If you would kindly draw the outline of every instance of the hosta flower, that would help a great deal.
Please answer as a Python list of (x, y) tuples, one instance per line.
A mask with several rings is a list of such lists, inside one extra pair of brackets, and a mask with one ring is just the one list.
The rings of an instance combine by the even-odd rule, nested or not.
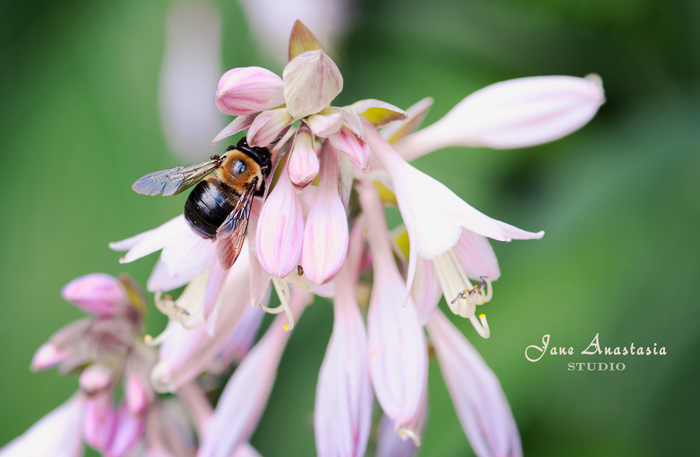
[[(372, 98), (341, 107), (331, 105), (343, 87), (343, 76), (312, 33), (298, 21), (291, 32), (288, 62), (281, 77), (259, 67), (232, 69), (222, 77), (214, 99), (221, 112), (237, 116), (213, 141), (244, 131), (249, 145), (270, 148), (274, 170), (264, 189), (252, 199), (246, 243), (231, 270), (220, 268), (214, 242), (198, 237), (181, 216), (155, 229), (111, 245), (114, 249), (127, 251), (123, 263), (163, 250), (148, 283), (158, 308), (171, 319), (164, 332), (149, 344), (161, 344), (159, 359), (150, 376), (159, 391), (175, 392), (199, 420), (199, 457), (226, 457), (250, 451), (247, 444), (266, 406), (290, 332), (314, 294), (333, 298), (334, 328), (318, 378), (314, 423), (317, 451), (320, 456), (363, 456), (372, 430), (372, 397), (376, 397), (384, 415), (377, 456), (409, 456), (420, 446), (429, 408), (427, 328), (463, 427), (477, 455), (520, 455), (520, 442), (510, 409), (497, 379), (466, 340), (437, 309), (442, 295), (451, 313), (469, 319), (480, 336), (489, 338), (491, 330), (485, 316), (476, 309), (494, 298), (493, 285), (501, 273), (489, 240), (540, 239), (544, 232), (528, 232), (484, 215), (445, 186), (405, 161), (444, 146), (522, 147), (554, 140), (586, 124), (603, 101), (602, 86), (593, 79), (566, 77), (529, 78), (493, 85), (468, 97), (439, 122), (415, 133), (433, 101), (425, 98), (406, 111)], [(205, 401), (193, 409), (192, 387), (201, 375), (219, 380), (233, 362), (238, 364), (212, 414)], [(37, 354), (36, 366), (74, 359), (58, 341)], [(85, 380), (85, 388), (98, 396), (112, 387), (109, 371), (95, 369)], [(120, 310), (118, 293), (106, 303), (87, 298), (80, 306), (106, 314)], [(382, 204), (397, 204), (404, 225), (389, 231)], [(253, 345), (263, 311), (279, 315), (260, 340)], [(153, 420), (149, 414), (145, 430), (146, 442), (166, 444)], [(356, 298), (369, 292), (366, 322)], [(149, 410), (160, 416), (166, 402), (158, 401)], [(182, 286), (186, 288), (176, 299), (166, 293)], [(135, 395), (130, 405), (153, 404)], [(178, 446), (196, 445), (185, 437), (178, 437)], [(72, 333), (84, 332), (85, 323), (74, 326)], [(269, 305), (273, 289), (280, 305)], [(94, 432), (96, 442), (103, 438), (99, 429)]]
[[(146, 299), (136, 285), (127, 276), (118, 279), (105, 274), (92, 274), (74, 280), (63, 289), (63, 297), (78, 307), (94, 315), (69, 325), (58, 331), (37, 351), (31, 366), (36, 371), (59, 365), (61, 373), (79, 372), (79, 390), (71, 399), (47, 415), (19, 437), (0, 449), (0, 457), (77, 457), (83, 455), (84, 442), (107, 457), (137, 456), (154, 457), (194, 456), (197, 451), (197, 434), (202, 441), (213, 412), (205, 394), (194, 380), (195, 376), (179, 384), (179, 397), (164, 399), (157, 396), (151, 383), (151, 376), (157, 356), (154, 350), (143, 344), (144, 336), (141, 328)], [(249, 331), (241, 327), (233, 335), (226, 357), (233, 358), (232, 351), (243, 354), (252, 342)], [(241, 442), (231, 455), (253, 457), (259, 455), (247, 442)], [(258, 318), (248, 316), (246, 324), (257, 328)], [(118, 390), (123, 393), (119, 404), (114, 404)], [(247, 308), (261, 314), (260, 309)]]

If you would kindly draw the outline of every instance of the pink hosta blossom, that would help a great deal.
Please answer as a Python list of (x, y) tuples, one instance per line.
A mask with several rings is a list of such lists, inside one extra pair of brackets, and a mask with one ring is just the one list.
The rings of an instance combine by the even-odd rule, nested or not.
[(291, 181), (296, 187), (302, 189), (310, 184), (317, 177), (319, 170), (319, 162), (315, 147), (313, 134), (307, 126), (300, 126), (296, 133), (290, 154), (287, 170)]
[(205, 326), (185, 327), (182, 322), (171, 321), (164, 333), (160, 350), (160, 359), (153, 372), (153, 383), (159, 391), (176, 391), (178, 387), (193, 380), (205, 370), (223, 348), (250, 303), (248, 268), (248, 250), (244, 249), (238, 260), (230, 269), (217, 304), (218, 314), (213, 332), (208, 332)]
[(496, 83), (469, 95), (437, 122), (404, 138), (395, 147), (407, 161), (435, 150), (450, 146), (488, 147), (498, 149), (520, 148), (550, 142), (565, 136), (579, 129), (591, 120), (605, 100), (601, 80), (595, 75), (585, 78), (562, 76), (546, 76), (522, 78)]
[[(127, 277), (116, 278), (102, 274), (92, 274), (74, 280), (63, 289), (63, 297), (96, 316), (80, 320), (63, 328), (55, 334), (36, 352), (31, 368), (38, 370), (58, 365), (63, 373), (75, 371), (80, 372), (79, 382), (80, 392), (67, 404), (40, 422), (32, 429), (53, 430), (54, 436), (47, 436), (43, 442), (37, 435), (36, 453), (29, 452), (23, 455), (82, 455), (82, 446), (72, 444), (76, 436), (108, 457), (121, 457), (127, 455), (142, 438), (146, 411), (155, 398), (152, 389), (146, 381), (155, 362), (153, 351), (141, 344), (143, 315), (145, 311), (145, 299), (135, 284)], [(124, 391), (124, 401), (119, 408), (115, 408), (114, 393), (119, 387)], [(44, 425), (55, 423), (48, 419), (59, 415), (66, 428), (52, 426), (47, 429)]]
[(410, 436), (417, 444), (419, 431), (414, 429), (414, 422), (421, 413), (421, 401), (427, 379), (427, 367), (428, 361), (425, 336), (417, 317), (414, 303), (410, 297), (402, 307), (403, 297), (401, 290), (405, 289), (405, 283), (394, 262), (384, 215), (380, 200), (374, 188), (366, 184), (360, 189), (360, 200), (365, 217), (374, 273), (374, 281), (368, 316), (370, 368), (374, 389), (379, 403), (387, 416), (393, 420), (398, 434)]
[[(451, 251), (465, 231), (503, 241), (514, 239), (530, 239), (543, 237), (544, 232), (535, 233), (527, 232), (491, 218), (474, 209), (443, 185), (405, 162), (386, 140), (370, 124), (366, 123), (369, 144), (382, 162), (386, 166), (391, 178), (399, 208), (406, 226), (411, 245), (407, 281), (408, 285), (407, 294), (411, 289), (415, 275), (419, 256), (427, 260), (433, 260), (437, 274), (449, 305), (457, 301), (458, 306), (452, 310), (462, 316), (470, 319), (479, 333), (487, 339), (490, 333), (485, 320), (477, 321), (474, 315), (474, 301), (463, 306), (458, 297), (459, 291), (464, 291), (468, 295), (473, 289)], [(481, 294), (480, 304), (486, 303), (491, 297)]]
[(302, 253), (302, 266), (307, 277), (314, 283), (323, 284), (331, 280), (340, 271), (346, 256), (348, 244), (348, 231), (346, 211), (340, 199), (338, 188), (338, 153), (332, 145), (326, 144), (322, 151), (322, 160), (318, 194), (306, 221)]
[[(449, 145), (519, 147), (555, 140), (587, 123), (603, 101), (602, 86), (594, 81), (568, 77), (527, 78), (493, 85), (468, 97), (439, 122), (414, 133), (432, 105), (432, 99), (424, 99), (406, 111), (371, 98), (341, 107), (331, 105), (344, 86), (340, 70), (308, 28), (298, 21), (292, 29), (288, 50), (289, 60), (281, 77), (258, 67), (234, 69), (222, 76), (215, 100), (224, 113), (238, 116), (215, 138), (215, 142), (243, 131), (249, 145), (270, 148), (273, 166), (282, 165), (265, 184), (264, 195), (254, 197), (248, 228), (248, 242), (231, 271), (219, 268), (215, 244), (196, 235), (181, 216), (155, 229), (112, 245), (114, 249), (127, 251), (123, 263), (163, 250), (147, 286), (156, 294), (156, 306), (171, 319), (164, 333), (150, 343), (162, 342), (159, 362), (151, 374), (160, 390), (178, 392), (197, 423), (199, 447), (193, 433), (174, 431), (184, 416), (166, 411), (170, 403), (146, 395), (142, 378), (126, 374), (128, 412), (135, 415), (145, 412), (145, 448), (162, 453), (223, 457), (258, 454), (247, 444), (265, 408), (289, 333), (312, 294), (334, 297), (335, 326), (319, 376), (314, 422), (318, 455), (363, 455), (370, 435), (372, 387), (390, 426), (380, 434), (378, 456), (410, 456), (419, 445), (428, 414), (427, 381), (428, 354), (424, 326), (428, 328), (461, 421), (478, 455), (519, 455), (518, 432), (496, 379), (460, 334), (450, 327), (437, 307), (442, 295), (453, 313), (470, 320), (481, 337), (491, 336), (486, 316), (476, 309), (493, 298), (492, 284), (501, 274), (488, 238), (504, 241), (542, 238), (543, 232), (526, 232), (477, 211), (442, 184), (408, 164), (406, 160)], [(66, 372), (93, 359), (74, 348), (92, 329), (89, 319), (55, 335), (35, 356), (34, 369), (57, 365)], [(233, 363), (240, 363), (212, 413), (202, 393), (191, 394), (193, 385), (210, 385)], [(401, 246), (401, 228), (388, 232), (382, 203), (397, 204), (406, 230)], [(118, 381), (97, 371), (84, 381), (97, 395), (111, 392)], [(263, 311), (280, 315), (262, 338), (250, 351)], [(369, 297), (366, 333), (357, 297)], [(347, 229), (350, 225), (366, 230), (368, 250), (357, 228), (350, 243)], [(113, 360), (123, 356), (125, 342), (106, 352)], [(176, 300), (165, 293), (182, 286), (186, 288)], [(281, 306), (267, 307), (272, 288)], [(90, 304), (93, 314), (103, 313), (103, 305)], [(124, 426), (123, 437), (140, 428)], [(104, 331), (119, 334), (111, 323)], [(358, 275), (360, 270), (372, 268), (371, 274)], [(119, 416), (121, 409), (115, 407), (112, 418)]]
[(281, 78), (270, 71), (259, 67), (248, 67), (246, 68), (236, 68), (228, 71), (222, 76), (217, 88), (216, 99), (216, 105), (223, 113), (237, 116), (254, 114), (280, 106), (285, 104), (284, 91), (284, 84)]
[(521, 442), (516, 424), (504, 393), (496, 376), (469, 342), (440, 311), (434, 313), (427, 325), (428, 331), (439, 361), (442, 373), (456, 409), (457, 415), (475, 453), (480, 457), (500, 456), (517, 457), (522, 456)]
[(363, 248), (362, 227), (358, 224), (353, 231), (349, 257), (336, 281), (337, 291), (334, 301), (334, 329), (320, 370), (316, 393), (314, 420), (317, 453), (320, 457), (333, 456), (358, 456), (364, 454), (370, 430), (373, 398), (369, 370), (369, 357), (367, 347), (367, 336), (364, 324), (355, 295), (355, 291)]
[[(291, 332), (284, 330), (286, 319), (281, 315), (273, 323), (264, 336), (244, 359), (224, 389), (213, 417), (208, 427), (198, 455), (200, 457), (229, 457), (238, 446), (249, 439), (257, 424), (266, 405), (276, 377), (277, 367)], [(296, 290), (292, 295), (289, 305), (296, 321), (299, 318), (310, 298), (309, 294), (303, 291)]]
[(63, 288), (62, 293), (63, 298), (77, 306), (87, 313), (102, 317), (109, 317), (124, 311), (127, 305), (127, 300), (126, 291), (120, 282), (115, 278), (105, 274), (100, 273), (96, 273), (74, 280)]
[(284, 168), (279, 180), (264, 205), (258, 221), (256, 237), (258, 258), (263, 268), (274, 277), (281, 278), (286, 276), (296, 268), (302, 250), (304, 223), (301, 201)]

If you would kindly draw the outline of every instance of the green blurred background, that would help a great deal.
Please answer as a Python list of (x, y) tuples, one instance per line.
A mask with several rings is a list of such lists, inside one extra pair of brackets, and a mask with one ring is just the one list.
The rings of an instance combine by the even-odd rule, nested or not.
[[(470, 92), (503, 79), (546, 74), (585, 75), (594, 71), (603, 78), (608, 102), (588, 126), (561, 141), (522, 150), (448, 149), (420, 158), (414, 165), (440, 180), (481, 211), (525, 229), (547, 231), (543, 240), (494, 245), (503, 271), (487, 309), (493, 337), (482, 341), (466, 321), (455, 321), (499, 376), (519, 426), (527, 456), (631, 456), (694, 455), (699, 447), (700, 308), (697, 297), (700, 274), (700, 154), (700, 3), (695, 0), (432, 0), (394, 0), (378, 2), (364, 1), (354, 4), (354, 20), (336, 54), (346, 84), (337, 104), (375, 97), (405, 108), (427, 95), (436, 98), (427, 122), (435, 121)], [(116, 274), (125, 270), (144, 284), (156, 256), (122, 266), (106, 244), (157, 226), (180, 212), (185, 196), (167, 199), (138, 197), (129, 187), (144, 173), (182, 163), (167, 148), (158, 115), (158, 87), (169, 1), (36, 1), (0, 3), (0, 125), (2, 222), (0, 229), (2, 314), (0, 330), (0, 446), (66, 399), (78, 387), (76, 378), (60, 378), (54, 370), (33, 375), (28, 368), (33, 352), (58, 328), (82, 315), (60, 299), (60, 288), (74, 277), (97, 271)], [(288, 346), (270, 404), (252, 441), (265, 457), (314, 455), (311, 419), (317, 374), (331, 330), (332, 308), (320, 300), (303, 317)], [(435, 361), (430, 370), (429, 418), (421, 456), (471, 456)], [(233, 0), (213, 2), (222, 16), (223, 67), (262, 65), (281, 71), (281, 67), (259, 53), (240, 5)], [(603, 346), (665, 346), (669, 355), (613, 358), (578, 356), (598, 332)], [(524, 359), (524, 347), (541, 342), (543, 334), (551, 334), (551, 346), (574, 346), (578, 355), (544, 358), (535, 364)], [(624, 361), (625, 372), (568, 372), (567, 362)], [(165, 321), (152, 307), (147, 325), (156, 333)]]

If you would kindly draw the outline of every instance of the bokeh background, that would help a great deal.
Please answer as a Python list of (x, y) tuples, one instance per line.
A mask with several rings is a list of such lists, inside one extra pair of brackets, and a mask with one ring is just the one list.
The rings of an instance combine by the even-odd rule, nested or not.
[[(466, 95), (488, 84), (515, 77), (554, 74), (582, 76), (595, 71), (605, 82), (607, 101), (590, 125), (561, 141), (522, 150), (446, 149), (414, 161), (417, 167), (440, 180), (479, 210), (523, 228), (548, 232), (543, 240), (494, 245), (503, 272), (487, 310), (492, 331), (490, 340), (481, 340), (466, 321), (454, 320), (499, 376), (519, 426), (526, 456), (636, 456), (694, 455), (700, 447), (699, 419), (700, 287), (700, 55), (700, 3), (695, 0), (431, 0), (360, 1), (350, 4), (330, 31), (345, 31), (331, 46), (346, 83), (339, 103), (375, 97), (405, 108), (427, 95), (436, 99), (426, 122), (435, 121)], [(36, 1), (0, 3), (0, 221), (0, 309), (0, 445), (7, 443), (75, 391), (77, 378), (60, 378), (53, 370), (32, 375), (28, 368), (33, 352), (59, 327), (79, 317), (81, 313), (60, 299), (60, 288), (74, 277), (97, 271), (115, 274), (126, 271), (144, 284), (156, 256), (123, 266), (106, 245), (161, 224), (180, 212), (186, 197), (148, 198), (132, 193), (130, 183), (147, 172), (184, 163), (166, 138), (161, 114), (168, 21), (174, 1)], [(332, 307), (319, 300), (302, 318), (288, 345), (272, 398), (252, 443), (266, 457), (315, 455), (311, 420), (317, 374), (331, 330)], [(266, 47), (247, 18), (255, 15), (234, 0), (208, 3), (221, 28), (207, 39), (220, 42), (221, 69), (260, 64), (281, 73), (282, 63)], [(472, 456), (435, 361), (430, 367), (429, 418), (420, 456)], [(603, 346), (665, 346), (667, 356), (590, 357), (579, 354), (598, 332)], [(551, 334), (551, 346), (574, 346), (577, 356), (544, 356), (537, 364), (525, 360), (524, 348), (540, 342), (544, 334)], [(624, 372), (568, 372), (567, 362), (623, 361)], [(164, 326), (164, 319), (152, 306), (147, 327), (155, 334)], [(270, 34), (280, 32), (269, 10)], [(310, 14), (308, 0), (299, 10), (300, 17)], [(205, 144), (202, 157), (217, 151)], [(215, 130), (225, 121), (215, 116)]]

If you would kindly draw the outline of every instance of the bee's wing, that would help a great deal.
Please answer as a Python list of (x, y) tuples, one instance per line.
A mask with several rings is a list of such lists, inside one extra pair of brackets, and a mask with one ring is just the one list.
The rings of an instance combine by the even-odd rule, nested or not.
[(218, 168), (222, 162), (221, 158), (212, 159), (212, 160), (191, 165), (181, 166), (154, 172), (142, 177), (132, 185), (132, 189), (136, 192), (140, 194), (153, 196), (159, 194), (166, 196), (176, 195), (196, 184), (209, 174)]
[(217, 231), (217, 249), (218, 257), (221, 267), (226, 270), (230, 268), (237, 259), (241, 251), (245, 238), (254, 196), (255, 192), (255, 186), (251, 185), (246, 188), (244, 192), (240, 197), (235, 207)]

